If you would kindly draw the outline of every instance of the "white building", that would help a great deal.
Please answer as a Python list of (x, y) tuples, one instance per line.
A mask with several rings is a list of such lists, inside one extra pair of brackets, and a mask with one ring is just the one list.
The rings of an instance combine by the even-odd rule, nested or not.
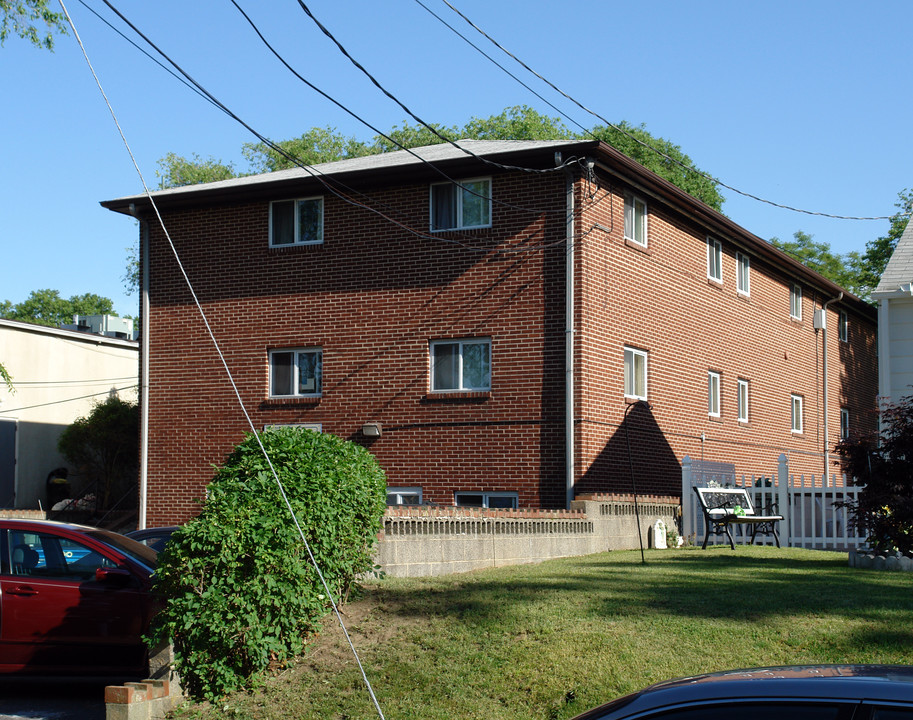
[(913, 222), (908, 222), (906, 229), (898, 241), (893, 254), (885, 269), (880, 282), (872, 295), (878, 304), (879, 393), (882, 403), (893, 403), (908, 395), (913, 395)]
[[(46, 506), (46, 479), (51, 470), (68, 465), (57, 449), (57, 441), (63, 430), (76, 419), (88, 415), (96, 403), (114, 394), (124, 400), (135, 402), (137, 398), (138, 366), (138, 342), (54, 328), (0, 318), (0, 360), (12, 377), (14, 388), (12, 392), (0, 380), (0, 508), (35, 509)], [(70, 475), (75, 489), (79, 490), (79, 477)]]

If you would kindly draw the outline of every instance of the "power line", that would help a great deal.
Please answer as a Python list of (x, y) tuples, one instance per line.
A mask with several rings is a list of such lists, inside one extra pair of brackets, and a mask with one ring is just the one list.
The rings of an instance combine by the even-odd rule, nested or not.
[[(655, 153), (664, 159), (679, 166), (688, 172), (702, 177), (735, 193), (762, 203), (797, 213), (842, 220), (890, 220), (894, 216), (845, 216), (807, 210), (775, 202), (738, 189), (692, 166), (685, 164), (638, 138), (624, 129), (612, 123), (562, 90), (499, 43), (447, 0), (440, 0), (475, 30), (526, 70), (581, 109), (650, 151)], [(575, 124), (579, 125), (565, 114), (561, 114)], [(425, 7), (420, 0), (415, 0), (420, 6)], [(464, 37), (457, 32), (457, 36)]]
[(443, 141), (485, 164), (509, 170), (534, 173), (551, 173), (564, 168), (569, 163), (564, 163), (553, 168), (543, 169), (528, 168), (497, 163), (489, 159), (476, 154), (444, 135), (413, 112), (401, 101), (381, 84), (365, 67), (354, 58), (336, 38), (314, 15), (302, 0), (298, 0), (299, 5), (305, 13), (317, 26), (336, 46), (343, 55), (373, 83), (381, 92), (395, 103), (411, 117)]
[(384, 720), (384, 715), (343, 620), (336, 601), (287, 496), (285, 489), (262, 442), (261, 438), (244, 404), (234, 378), (192, 284), (187, 275), (181, 260), (150, 191), (140, 170), (115, 113), (102, 87), (80, 38), (65, 6), (63, 0), (59, 0), (61, 7), (74, 34), (131, 159), (138, 174), (146, 195), (152, 205), (181, 273), (205, 326), (210, 339), (227, 375), (242, 413), (245, 417), (268, 465), (286, 508), (296, 528), (302, 543), (327, 595), (335, 613), (339, 624), (347, 639), (368, 691), (380, 718)]

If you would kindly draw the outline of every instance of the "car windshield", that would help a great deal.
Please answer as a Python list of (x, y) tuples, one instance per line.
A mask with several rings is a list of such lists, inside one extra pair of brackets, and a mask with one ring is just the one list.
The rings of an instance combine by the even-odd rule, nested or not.
[(154, 572), (157, 566), (157, 552), (149, 547), (119, 534), (104, 530), (94, 530), (88, 533), (92, 537), (114, 548), (121, 553), (133, 559), (148, 568), (150, 572)]

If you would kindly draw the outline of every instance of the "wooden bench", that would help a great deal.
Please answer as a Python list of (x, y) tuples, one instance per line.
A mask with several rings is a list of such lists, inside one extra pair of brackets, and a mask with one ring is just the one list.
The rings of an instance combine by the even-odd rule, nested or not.
[(765, 508), (765, 514), (756, 514), (748, 491), (744, 488), (724, 487), (694, 487), (704, 516), (706, 529), (702, 549), (706, 549), (710, 535), (726, 535), (733, 551), (735, 544), (729, 527), (734, 524), (751, 525), (751, 544), (754, 544), (757, 533), (772, 534), (779, 549), (780, 545), (777, 524), (783, 517), (775, 513), (776, 505)]

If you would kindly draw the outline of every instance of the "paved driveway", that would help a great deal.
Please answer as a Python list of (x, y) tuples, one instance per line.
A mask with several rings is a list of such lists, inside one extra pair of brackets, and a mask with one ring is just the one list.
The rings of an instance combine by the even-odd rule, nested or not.
[(66, 681), (46, 679), (23, 679), (6, 677), (0, 679), (0, 720), (105, 720), (104, 688), (106, 683), (95, 681)]

